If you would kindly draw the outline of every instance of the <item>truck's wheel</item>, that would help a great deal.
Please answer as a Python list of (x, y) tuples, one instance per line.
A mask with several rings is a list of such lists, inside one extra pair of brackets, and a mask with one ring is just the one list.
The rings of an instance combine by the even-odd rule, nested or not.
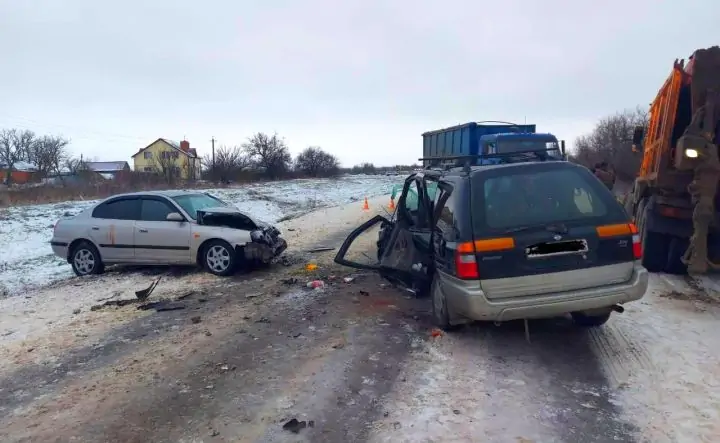
[(668, 256), (669, 240), (667, 235), (659, 233), (649, 232), (647, 228), (647, 219), (648, 215), (647, 206), (647, 199), (643, 199), (638, 205), (636, 216), (639, 232), (641, 237), (642, 251), (642, 265), (650, 272), (664, 272), (666, 265)]
[(669, 241), (667, 260), (665, 268), (665, 272), (673, 274), (683, 275), (687, 273), (687, 267), (681, 260), (689, 245), (689, 240), (684, 238), (674, 237)]

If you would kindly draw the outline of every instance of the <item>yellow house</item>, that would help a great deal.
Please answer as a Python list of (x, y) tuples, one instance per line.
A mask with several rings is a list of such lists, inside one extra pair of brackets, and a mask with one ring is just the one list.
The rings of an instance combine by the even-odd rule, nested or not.
[(184, 140), (178, 143), (169, 139), (159, 138), (132, 156), (135, 171), (153, 173), (164, 175), (168, 178), (180, 178), (185, 180), (200, 179), (201, 169), (201, 160), (195, 149), (191, 149), (188, 141)]

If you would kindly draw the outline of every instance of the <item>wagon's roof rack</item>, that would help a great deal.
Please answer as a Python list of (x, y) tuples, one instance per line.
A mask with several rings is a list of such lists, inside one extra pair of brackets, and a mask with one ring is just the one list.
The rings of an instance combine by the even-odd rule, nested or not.
[[(548, 154), (557, 151), (556, 149), (548, 149), (544, 150), (535, 150), (519, 151), (504, 153), (499, 153), (475, 155), (443, 156), (428, 157), (420, 158), (419, 161), (426, 161), (430, 162), (424, 169), (446, 170), (457, 167), (463, 167), (468, 173), (471, 166), (475, 166), (478, 159), (481, 161), (486, 159), (495, 161), (489, 164), (517, 163), (539, 161), (554, 160), (557, 158)], [(482, 162), (479, 166), (483, 166)]]

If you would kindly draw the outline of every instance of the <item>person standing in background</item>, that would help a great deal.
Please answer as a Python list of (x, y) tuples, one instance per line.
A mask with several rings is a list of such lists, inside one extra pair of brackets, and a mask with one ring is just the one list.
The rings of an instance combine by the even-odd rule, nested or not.
[(603, 161), (596, 164), (594, 168), (591, 169), (595, 176), (597, 177), (612, 191), (614, 186), (615, 180), (615, 174), (610, 168), (607, 162)]

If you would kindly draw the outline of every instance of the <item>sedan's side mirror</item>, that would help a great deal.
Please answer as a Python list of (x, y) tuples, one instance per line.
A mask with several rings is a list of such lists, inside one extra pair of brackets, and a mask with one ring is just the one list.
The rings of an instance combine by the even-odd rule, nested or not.
[(168, 214), (167, 213), (166, 219), (167, 221), (178, 222), (184, 222), (185, 220), (183, 216), (180, 213), (176, 212), (172, 212)]
[(644, 136), (644, 127), (642, 126), (637, 126), (634, 128), (632, 140), (633, 146), (633, 151), (641, 150), (643, 146), (641, 146)]

